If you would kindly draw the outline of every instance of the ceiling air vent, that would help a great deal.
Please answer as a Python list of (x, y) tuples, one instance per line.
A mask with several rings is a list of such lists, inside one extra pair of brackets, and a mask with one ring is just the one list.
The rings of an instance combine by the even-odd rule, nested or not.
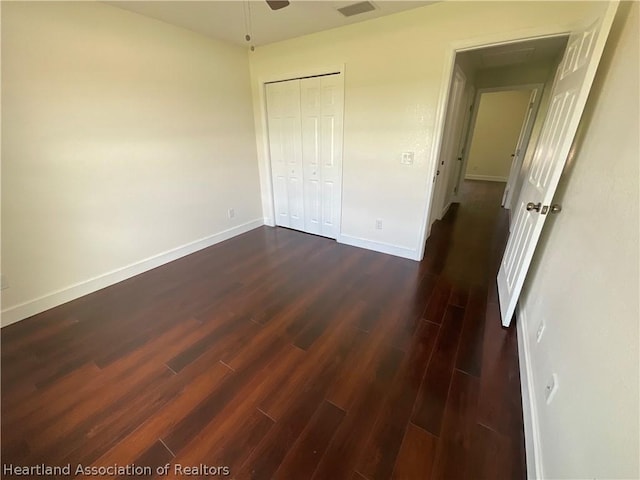
[(338, 10), (343, 16), (348, 17), (364, 13), (375, 10), (375, 6), (371, 3), (367, 1), (363, 1), (357, 3), (346, 6), (338, 9)]

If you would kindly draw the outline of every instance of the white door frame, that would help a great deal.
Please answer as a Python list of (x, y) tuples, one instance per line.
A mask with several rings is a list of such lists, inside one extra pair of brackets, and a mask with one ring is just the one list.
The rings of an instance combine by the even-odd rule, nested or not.
[(423, 220), (418, 232), (418, 261), (423, 259), (427, 239), (430, 233), (430, 213), (434, 198), (433, 181), (440, 156), (446, 117), (446, 111), (449, 99), (451, 81), (453, 77), (456, 54), (489, 47), (508, 45), (525, 41), (570, 35), (570, 31), (565, 29), (559, 30), (553, 27), (541, 26), (539, 27), (508, 32), (504, 32), (451, 43), (446, 51), (440, 93), (437, 106), (435, 126), (429, 164), (426, 178), (427, 182), (426, 189), (430, 192), (425, 202), (422, 216)]
[[(479, 110), (481, 95), (485, 93), (492, 93), (504, 91), (531, 90), (538, 90), (533, 109), (534, 109), (532, 117), (534, 122), (538, 111), (544, 87), (544, 83), (535, 83), (531, 84), (525, 84), (494, 87), (486, 87), (477, 89), (476, 94), (474, 98), (472, 116), (464, 152), (461, 170), (461, 174), (457, 185), (458, 191), (464, 179), (468, 165), (469, 156)], [(528, 138), (525, 144), (525, 151), (528, 146)], [(526, 118), (523, 118), (523, 125), (526, 120)], [(513, 163), (511, 168), (516, 167)]]
[[(343, 97), (344, 95), (344, 87), (345, 64), (298, 70), (265, 75), (258, 78), (257, 92), (260, 109), (260, 115), (256, 122), (259, 124), (259, 131), (263, 132), (261, 145), (264, 161), (259, 166), (262, 170), (262, 176), (267, 181), (261, 182), (261, 187), (267, 188), (263, 195), (268, 201), (267, 205), (268, 214), (264, 219), (264, 224), (275, 228), (275, 203), (268, 128), (268, 117), (266, 95), (266, 84), (270, 83), (331, 74), (340, 74), (343, 81)], [(338, 238), (341, 231), (342, 207), (342, 193), (341, 198), (340, 207), (338, 211)], [(340, 187), (342, 191), (343, 179), (344, 162), (341, 163), (341, 183)], [(344, 142), (344, 120), (343, 122), (343, 144)]]

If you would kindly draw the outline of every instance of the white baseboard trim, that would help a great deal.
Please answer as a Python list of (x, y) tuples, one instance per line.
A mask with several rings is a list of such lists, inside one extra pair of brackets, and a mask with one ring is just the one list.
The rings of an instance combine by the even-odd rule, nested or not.
[(418, 253), (415, 249), (410, 249), (406, 247), (397, 246), (392, 244), (365, 239), (358, 237), (343, 234), (339, 234), (337, 238), (337, 242), (343, 244), (366, 249), (378, 252), (392, 255), (418, 261), (420, 260)]
[(440, 220), (442, 220), (447, 213), (452, 204), (451, 200), (443, 209), (439, 217)]
[(540, 446), (540, 436), (538, 424), (533, 375), (530, 357), (529, 347), (529, 343), (526, 338), (527, 326), (527, 318), (525, 312), (519, 304), (518, 307), (516, 324), (517, 330), (519, 363), (520, 367), (521, 390), (525, 439), (526, 460), (527, 468), (527, 478), (532, 480), (535, 479), (544, 478), (541, 447)]
[(185, 256), (264, 225), (264, 220), (260, 218), (231, 228), (207, 237), (189, 243), (147, 258), (53, 292), (15, 306), (3, 310), (0, 325), (3, 327), (27, 318), (54, 307), (91, 293)]
[(473, 180), (486, 181), (501, 182), (505, 182), (509, 181), (507, 177), (494, 176), (484, 175), (478, 175), (468, 174), (465, 176), (465, 180)]

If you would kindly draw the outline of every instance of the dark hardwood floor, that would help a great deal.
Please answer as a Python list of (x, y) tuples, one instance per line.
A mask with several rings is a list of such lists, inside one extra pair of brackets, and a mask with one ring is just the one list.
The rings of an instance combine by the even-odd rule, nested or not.
[[(2, 464), (71, 466), (72, 477), (77, 466), (134, 465), (156, 467), (166, 465), (230, 467), (230, 478), (327, 480), (525, 478), (523, 426), (515, 329), (501, 329), (494, 279), (506, 232), (506, 218), (499, 205), (503, 184), (466, 181), (463, 201), (434, 226), (424, 261), (419, 263), (338, 244), (334, 241), (280, 228), (261, 228), (5, 328), (1, 331), (2, 417)], [(188, 478), (208, 478), (202, 470)], [(171, 467), (168, 477), (179, 477)]]

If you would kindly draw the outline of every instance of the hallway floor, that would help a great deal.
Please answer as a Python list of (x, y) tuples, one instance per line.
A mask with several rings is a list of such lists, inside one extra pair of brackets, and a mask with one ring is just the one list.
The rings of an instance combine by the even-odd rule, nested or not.
[(455, 478), (521, 479), (526, 477), (516, 331), (501, 328), (494, 278), (507, 232), (506, 213), (499, 207), (503, 183), (465, 182), (461, 205), (453, 205), (445, 218), (435, 224), (421, 263), (342, 245), (330, 240), (281, 228), (263, 227), (2, 329), (2, 458), (4, 465), (71, 465), (72, 475), (77, 467), (135, 464), (152, 470), (171, 462), (168, 478), (180, 478), (176, 465), (229, 468), (229, 478), (347, 480)]

